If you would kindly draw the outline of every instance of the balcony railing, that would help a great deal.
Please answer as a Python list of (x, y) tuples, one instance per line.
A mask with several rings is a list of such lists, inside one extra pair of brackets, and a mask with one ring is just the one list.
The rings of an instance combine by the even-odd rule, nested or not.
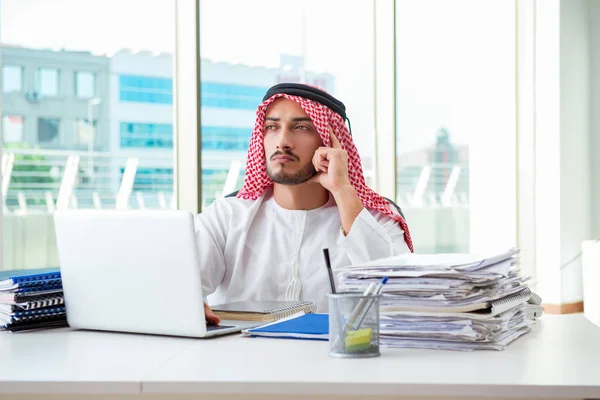
[[(3, 174), (2, 187), (4, 201), (3, 212), (18, 212), (45, 211), (51, 213), (56, 209), (85, 208), (108, 209), (172, 208), (176, 205), (174, 191), (173, 156), (154, 154), (146, 156), (117, 153), (9, 149), (3, 153), (1, 166)], [(397, 170), (398, 204), (404, 209), (415, 208), (468, 207), (468, 165), (431, 164), (402, 166)], [(209, 205), (214, 199), (240, 188), (243, 182), (245, 161), (244, 154), (239, 152), (207, 152), (203, 153), (203, 206)], [(373, 171), (366, 171), (368, 184), (372, 180)]]

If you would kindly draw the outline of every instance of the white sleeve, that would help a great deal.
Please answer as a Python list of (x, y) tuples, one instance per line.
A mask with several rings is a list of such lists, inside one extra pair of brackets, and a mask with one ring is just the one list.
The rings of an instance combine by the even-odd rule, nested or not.
[(389, 216), (378, 211), (370, 211), (364, 208), (353, 223), (350, 231), (345, 237), (342, 231), (337, 243), (345, 250), (352, 264), (358, 264), (381, 258), (390, 257), (396, 255), (411, 252), (404, 239), (404, 232), (399, 223)]
[(230, 209), (225, 202), (217, 200), (196, 217), (195, 223), (196, 237), (196, 241), (200, 262), (200, 268), (203, 294), (204, 298), (213, 293), (222, 282), (226, 272), (226, 266), (224, 252), (229, 224)]

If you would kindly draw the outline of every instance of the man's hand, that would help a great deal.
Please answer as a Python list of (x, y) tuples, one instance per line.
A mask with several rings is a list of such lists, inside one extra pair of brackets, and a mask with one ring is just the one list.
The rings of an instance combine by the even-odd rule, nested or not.
[(362, 203), (356, 191), (350, 181), (348, 171), (348, 154), (343, 148), (335, 135), (332, 127), (330, 125), (330, 138), (332, 147), (321, 147), (316, 150), (312, 160), (314, 166), (318, 173), (307, 182), (312, 183), (319, 183), (326, 189), (332, 193), (338, 207), (342, 224), (342, 229), (345, 235), (349, 233), (354, 221), (363, 209)]
[(204, 305), (204, 309), (206, 321), (208, 324), (217, 325), (220, 323), (220, 319), (211, 309), (205, 302)]
[(344, 189), (351, 186), (348, 174), (348, 154), (343, 148), (335, 135), (332, 127), (330, 125), (330, 138), (332, 147), (320, 147), (316, 150), (312, 160), (314, 166), (318, 173), (308, 181), (311, 183), (320, 183), (326, 189), (335, 195), (337, 191)]

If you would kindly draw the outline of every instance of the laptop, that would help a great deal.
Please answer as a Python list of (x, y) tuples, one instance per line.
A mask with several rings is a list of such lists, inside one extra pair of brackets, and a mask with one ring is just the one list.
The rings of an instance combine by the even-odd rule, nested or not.
[(55, 229), (68, 322), (71, 328), (193, 337), (202, 338), (233, 333), (258, 324), (244, 321), (221, 321), (220, 326), (206, 325), (200, 271), (200, 261), (195, 238), (194, 217), (190, 212), (175, 210), (74, 210), (55, 212)]

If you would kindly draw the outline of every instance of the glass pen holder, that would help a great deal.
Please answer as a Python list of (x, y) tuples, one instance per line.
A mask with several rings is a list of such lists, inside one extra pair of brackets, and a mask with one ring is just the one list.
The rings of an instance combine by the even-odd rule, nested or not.
[(358, 358), (375, 357), (380, 355), (379, 344), (379, 309), (381, 294), (373, 295), (364, 295), (360, 293), (340, 293), (338, 294), (328, 294), (329, 316), (329, 355), (333, 357), (348, 358)]

